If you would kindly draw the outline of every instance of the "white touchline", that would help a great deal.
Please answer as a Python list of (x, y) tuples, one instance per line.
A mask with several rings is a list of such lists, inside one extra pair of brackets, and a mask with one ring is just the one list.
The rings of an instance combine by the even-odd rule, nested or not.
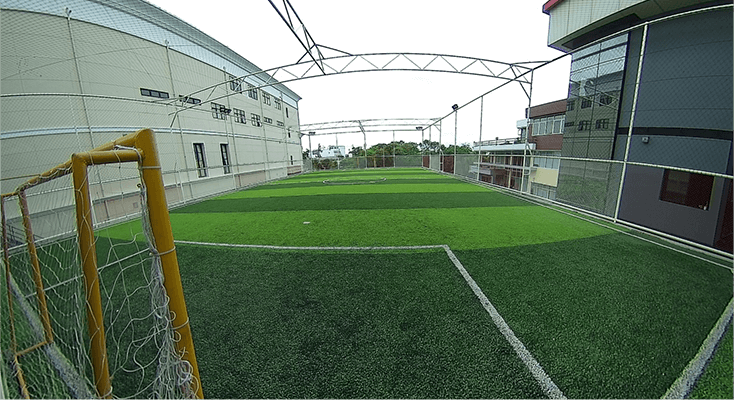
[(512, 330), (466, 270), (448, 245), (397, 246), (371, 247), (346, 247), (284, 246), (239, 244), (216, 243), (176, 240), (174, 243), (210, 246), (245, 248), (256, 248), (278, 250), (386, 250), (443, 249), (449, 258), (461, 274), (490, 316), (497, 327), (529, 370), (547, 396), (551, 398), (562, 399), (567, 398), (547, 374), (539, 363), (516, 336)]
[(722, 339), (728, 325), (731, 321), (734, 314), (734, 298), (732, 298), (717, 322), (708, 335), (700, 347), (697, 353), (683, 371), (681, 375), (671, 386), (662, 398), (665, 399), (680, 399), (687, 398), (696, 381), (700, 378), (706, 366), (713, 355), (716, 346)]
[(565, 399), (566, 397), (546, 373), (542, 367), (517, 337), (499, 313), (466, 270), (447, 244), (444, 248), (449, 257), (480, 301), (482, 305), (489, 314), (497, 327), (511, 345), (515, 351), (528, 368), (547, 396), (551, 398)]

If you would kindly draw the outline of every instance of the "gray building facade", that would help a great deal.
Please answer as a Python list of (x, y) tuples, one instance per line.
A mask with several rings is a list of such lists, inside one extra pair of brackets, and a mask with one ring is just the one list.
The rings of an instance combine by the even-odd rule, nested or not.
[[(550, 46), (574, 53), (570, 75), (567, 118), (562, 151), (562, 156), (589, 159), (628, 161), (623, 177), (621, 163), (562, 160), (559, 174), (558, 198), (572, 204), (732, 253), (732, 64), (732, 10), (730, 2), (658, 1), (628, 1), (597, 16), (584, 14), (587, 24), (574, 22), (574, 13), (583, 13), (583, 1), (548, 1), (543, 10), (551, 15)], [(624, 179), (618, 205), (619, 179)], [(606, 39), (590, 46), (586, 45), (602, 38)]]

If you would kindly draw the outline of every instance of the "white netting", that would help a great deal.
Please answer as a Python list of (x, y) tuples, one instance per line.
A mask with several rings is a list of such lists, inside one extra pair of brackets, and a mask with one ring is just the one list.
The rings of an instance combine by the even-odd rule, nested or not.
[[(113, 397), (177, 398), (193, 396), (191, 368), (177, 353), (174, 332), (158, 254), (148, 223), (146, 192), (135, 163), (91, 166), (88, 171), (95, 239), (99, 287)], [(85, 287), (77, 236), (75, 202), (71, 174), (28, 189), (26, 195), (51, 329), (53, 337), (50, 343), (19, 357), (19, 366), (31, 397), (49, 398), (88, 397), (97, 395), (92, 367)], [(3, 296), (3, 311), (12, 305), (13, 313), (2, 313), (3, 332), (10, 332), (11, 320), (16, 334), (16, 345), (12, 341), (12, 335), (2, 335), (2, 346), (6, 354), (15, 347), (18, 352), (43, 342), (48, 336), (43, 325), (44, 317), (19, 207), (12, 207), (18, 196), (5, 199), (6, 227), (9, 250), (9, 285), (3, 285), (11, 296)], [(9, 398), (22, 395), (18, 379), (8, 379)]]

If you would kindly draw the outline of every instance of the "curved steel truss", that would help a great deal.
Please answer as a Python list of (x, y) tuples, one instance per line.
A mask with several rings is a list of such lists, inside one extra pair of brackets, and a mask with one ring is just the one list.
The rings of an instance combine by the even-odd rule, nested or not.
[[(234, 95), (237, 91), (217, 96), (212, 95), (217, 87), (228, 85), (236, 85), (248, 84), (247, 90), (253, 90), (284, 83), (317, 77), (360, 72), (383, 71), (417, 71), (465, 74), (500, 79), (508, 83), (517, 81), (529, 98), (532, 84), (532, 71), (537, 68), (550, 62), (548, 61), (532, 61), (512, 63), (462, 56), (425, 53), (370, 53), (366, 54), (342, 54), (337, 56), (316, 58), (309, 60), (302, 60), (296, 63), (255, 72), (240, 76), (198, 90), (182, 97), (185, 99), (201, 93), (209, 92), (209, 96), (201, 101), (201, 105)], [(197, 106), (196, 105), (185, 105), (174, 114)]]
[(394, 118), (392, 119), (373, 119), (351, 120), (313, 123), (309, 124), (301, 124), (300, 132), (301, 136), (311, 136), (332, 135), (373, 132), (402, 132), (409, 131), (420, 132), (423, 128), (436, 122), (440, 118)]

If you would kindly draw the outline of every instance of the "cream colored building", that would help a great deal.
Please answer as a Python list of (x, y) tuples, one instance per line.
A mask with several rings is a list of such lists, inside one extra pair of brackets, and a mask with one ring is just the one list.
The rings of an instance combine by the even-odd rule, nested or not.
[[(302, 167), (298, 106), (299, 96), (282, 84), (263, 86), (270, 77), (264, 74), (245, 76), (260, 69), (240, 55), (185, 22), (146, 2), (139, 0), (32, 0), (3, 0), (0, 12), (0, 88), (1, 96), (0, 131), (1, 191), (6, 194), (26, 179), (22, 177), (42, 172), (68, 159), (73, 152), (85, 151), (142, 128), (152, 128), (156, 133), (169, 204), (177, 204), (300, 172)], [(101, 187), (106, 177), (97, 177)]]

